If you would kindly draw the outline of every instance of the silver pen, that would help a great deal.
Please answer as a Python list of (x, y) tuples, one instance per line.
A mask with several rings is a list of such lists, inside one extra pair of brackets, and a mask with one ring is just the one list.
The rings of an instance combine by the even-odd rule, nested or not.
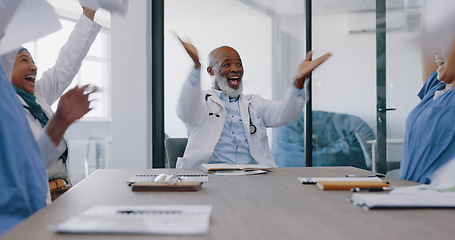
[(351, 188), (351, 191), (354, 192), (360, 192), (365, 191), (370, 192), (387, 191), (393, 190), (393, 188), (389, 187), (374, 187), (366, 188), (362, 188), (356, 187), (358, 188)]

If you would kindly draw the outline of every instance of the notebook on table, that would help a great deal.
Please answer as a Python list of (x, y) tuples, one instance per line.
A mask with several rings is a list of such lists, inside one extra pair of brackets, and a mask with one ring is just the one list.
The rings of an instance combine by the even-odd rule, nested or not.
[(50, 229), (58, 233), (105, 234), (150, 234), (173, 235), (202, 235), (208, 232), (210, 217), (212, 206), (208, 205), (113, 205), (108, 206), (96, 206), (67, 220), (60, 224), (55, 226), (50, 226)]

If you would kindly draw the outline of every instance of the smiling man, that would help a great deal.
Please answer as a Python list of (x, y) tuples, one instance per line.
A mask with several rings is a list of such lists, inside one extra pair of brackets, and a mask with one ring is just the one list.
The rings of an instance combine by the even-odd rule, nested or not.
[(200, 70), (201, 66), (197, 50), (193, 45), (180, 40), (185, 49), (194, 62), (194, 67), (183, 88), (178, 104), (177, 115), (187, 126), (188, 142), (183, 158), (179, 158), (177, 162), (177, 168), (199, 168), (202, 163), (253, 164), (261, 164), (272, 167), (276, 167), (268, 142), (266, 131), (266, 127), (276, 127), (293, 122), (297, 119), (305, 103), (304, 80), (315, 68), (329, 58), (329, 53), (311, 62), (311, 51), (300, 65), (294, 82), (281, 101), (272, 101), (264, 99), (257, 95), (243, 95), (243, 78), (244, 69), (240, 55), (234, 48), (226, 46), (216, 48), (209, 55), (209, 65), (206, 70), (213, 80), (213, 88), (201, 92), (200, 77)]

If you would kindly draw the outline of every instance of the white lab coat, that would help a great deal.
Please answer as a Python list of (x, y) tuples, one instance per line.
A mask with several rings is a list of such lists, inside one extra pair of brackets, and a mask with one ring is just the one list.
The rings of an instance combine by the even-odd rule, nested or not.
[[(177, 168), (199, 168), (201, 164), (209, 162), (212, 156), (215, 147), (220, 137), (223, 130), (226, 114), (223, 102), (212, 90), (202, 91), (200, 85), (192, 86), (188, 78), (183, 88), (179, 99), (177, 111), (178, 116), (185, 124), (187, 128), (188, 142), (183, 158), (179, 158), (177, 162)], [(268, 143), (266, 127), (277, 127), (296, 121), (305, 104), (305, 91), (299, 91), (300, 95), (296, 96), (292, 94), (292, 89), (289, 89), (281, 101), (272, 101), (264, 99), (257, 95), (240, 95), (239, 102), (240, 113), (249, 145), (251, 155), (259, 164), (263, 164), (274, 168), (276, 165)], [(257, 130), (255, 134), (250, 134), (249, 127), (249, 119), (248, 108), (251, 115), (252, 124), (256, 126)], [(189, 78), (200, 78), (200, 69), (193, 69)]]
[[(81, 67), (82, 62), (86, 56), (90, 48), (102, 26), (88, 19), (85, 15), (82, 15), (76, 24), (74, 29), (70, 35), (67, 42), (61, 49), (57, 60), (54, 66), (43, 73), (42, 78), (36, 81), (35, 88), (36, 103), (40, 104), (46, 116), (50, 119), (54, 113), (50, 107), (63, 93), (65, 89), (69, 86)], [(65, 136), (56, 149), (54, 144), (47, 135), (39, 123), (27, 109), (24, 109), (32, 131), (39, 144), (42, 156), (47, 168), (55, 168), (65, 170), (62, 160), (56, 161), (59, 157), (68, 147), (68, 138)], [(77, 183), (77, 177), (69, 175), (72, 184)], [(18, 95), (19, 99), (23, 105), (27, 106), (24, 100)], [(39, 141), (45, 141), (45, 145), (41, 142)]]

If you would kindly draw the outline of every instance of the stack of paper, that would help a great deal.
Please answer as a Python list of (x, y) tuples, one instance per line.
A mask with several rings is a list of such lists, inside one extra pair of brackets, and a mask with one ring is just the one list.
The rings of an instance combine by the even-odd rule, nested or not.
[(354, 194), (346, 199), (366, 209), (385, 208), (455, 208), (455, 175), (453, 174), (455, 171), (455, 158), (441, 167), (430, 176), (431, 181), (431, 185), (421, 185), (406, 187), (397, 187), (388, 194)]
[(355, 204), (362, 207), (367, 210), (369, 209), (384, 208), (455, 208), (455, 193), (444, 193), (426, 192), (422, 192), (419, 194), (405, 193), (399, 194), (401, 193), (396, 194), (392, 193), (388, 194), (380, 194), (356, 193), (347, 198)]
[(50, 227), (55, 231), (61, 233), (98, 233), (103, 234), (108, 233), (131, 234), (153, 234), (176, 235), (202, 235), (208, 232), (211, 209), (211, 205), (176, 205), (154, 206), (96, 206), (79, 215), (68, 220), (59, 225)]
[(319, 181), (338, 181), (342, 182), (351, 181), (371, 181), (384, 182), (381, 178), (377, 177), (299, 177), (298, 180), (303, 184), (315, 184)]

